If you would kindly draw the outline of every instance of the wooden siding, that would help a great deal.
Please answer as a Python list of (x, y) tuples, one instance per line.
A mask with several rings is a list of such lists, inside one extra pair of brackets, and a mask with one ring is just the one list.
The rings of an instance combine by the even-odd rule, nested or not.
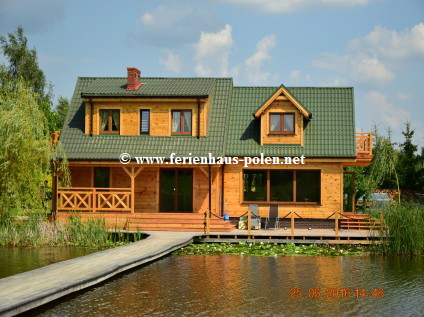
[[(135, 213), (155, 212), (159, 212), (159, 179), (160, 167), (156, 166), (145, 166), (135, 179), (134, 201)], [(178, 165), (166, 165), (166, 168), (193, 168), (193, 213), (203, 213), (208, 209), (209, 201), (208, 166)], [(87, 167), (81, 166), (70, 166), (71, 178), (72, 187), (93, 187), (94, 181), (94, 172), (95, 164)], [(110, 166), (110, 186), (116, 188), (131, 188), (131, 179), (122, 167)], [(212, 176), (212, 198), (211, 200), (212, 212), (219, 215), (220, 206), (220, 167), (213, 167), (211, 172)], [(104, 167), (106, 165), (98, 165)]]
[[(275, 100), (270, 106), (265, 109), (261, 115), (261, 144), (296, 144), (303, 145), (303, 116), (297, 108), (289, 101), (285, 101)], [(270, 134), (270, 119), (269, 112), (276, 113), (295, 113), (295, 135), (280, 135)]]
[[(232, 217), (238, 217), (244, 214), (248, 211), (248, 203), (243, 203), (243, 169), (288, 169), (292, 170), (311, 169), (321, 170), (321, 204), (317, 205), (285, 204), (280, 206), (280, 216), (282, 217), (289, 212), (293, 211), (303, 218), (326, 218), (336, 211), (341, 212), (343, 208), (343, 201), (342, 197), (343, 187), (343, 171), (341, 163), (307, 163), (304, 165), (283, 165), (279, 166), (267, 165), (258, 165), (247, 168), (243, 168), (242, 164), (236, 165), (227, 165), (225, 168), (225, 175), (224, 180), (225, 192), (224, 196), (225, 204), (225, 208)], [(265, 218), (268, 213), (269, 204), (259, 204), (260, 215)]]
[[(171, 136), (171, 110), (192, 110), (192, 135), (197, 137), (198, 131), (198, 105), (196, 99), (192, 98), (190, 99), (161, 99), (157, 100), (153, 99), (148, 99), (144, 101), (139, 100), (133, 101), (125, 99), (107, 100), (105, 99), (93, 100), (93, 116), (92, 120), (93, 124), (93, 134), (97, 136), (100, 132), (100, 118), (99, 109), (120, 109), (120, 135), (130, 135), (128, 136), (140, 135), (140, 109), (146, 109), (150, 110), (150, 136)], [(209, 107), (209, 99), (200, 99), (200, 136), (206, 136), (207, 132), (207, 122)], [(90, 118), (91, 112), (90, 103), (87, 99), (85, 102), (85, 133), (90, 134)]]

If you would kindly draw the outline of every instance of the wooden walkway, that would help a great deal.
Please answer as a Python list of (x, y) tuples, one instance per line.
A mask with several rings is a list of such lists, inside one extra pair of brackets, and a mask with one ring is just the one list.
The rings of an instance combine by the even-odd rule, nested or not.
[(250, 240), (246, 230), (235, 230), (231, 232), (211, 232), (208, 237), (202, 232), (180, 232), (142, 231), (150, 235), (146, 239), (127, 245), (95, 253), (85, 256), (53, 264), (34, 270), (0, 279), (0, 316), (13, 316), (55, 300), (66, 295), (86, 288), (102, 282), (115, 275), (145, 263), (155, 260), (191, 243), (196, 238), (204, 242), (226, 242), (235, 243), (245, 241), (263, 241), (275, 243), (296, 243), (307, 244), (311, 243), (350, 244), (369, 244), (368, 237), (372, 237), (372, 232), (365, 230), (339, 230), (338, 237), (335, 237), (335, 231), (331, 229), (296, 229), (292, 238), (290, 230), (279, 229), (281, 230), (251, 230)]
[(168, 232), (144, 232), (150, 234), (148, 238), (131, 244), (95, 253), (85, 256), (53, 264), (34, 270), (0, 279), (0, 316), (13, 316), (42, 305), (73, 292), (95, 285), (117, 274), (140, 265), (154, 260), (191, 243), (196, 233)]

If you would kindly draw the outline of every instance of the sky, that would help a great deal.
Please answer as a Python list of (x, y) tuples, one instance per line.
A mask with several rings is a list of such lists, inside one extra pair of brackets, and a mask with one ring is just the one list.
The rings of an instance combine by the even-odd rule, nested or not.
[(60, 95), (71, 99), (78, 76), (125, 77), (128, 65), (139, 68), (145, 77), (232, 77), (237, 86), (314, 86), (354, 87), (357, 131), (371, 131), (375, 124), (383, 135), (391, 128), (394, 142), (403, 142), (401, 132), (408, 120), (415, 130), (414, 143), (424, 147), (424, 0), (200, 0), (125, 0), (121, 1), (101, 0), (0, 0), (0, 34), (5, 35), (16, 30), (19, 25), (23, 26), (30, 47), (36, 47), (40, 66), (52, 84), (56, 100)]

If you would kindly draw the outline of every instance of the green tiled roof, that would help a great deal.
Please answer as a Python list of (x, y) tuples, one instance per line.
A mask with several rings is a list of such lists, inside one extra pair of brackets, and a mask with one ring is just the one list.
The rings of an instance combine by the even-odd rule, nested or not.
[(308, 109), (312, 114), (312, 120), (305, 121), (306, 125), (304, 132), (304, 146), (294, 145), (260, 145), (260, 120), (255, 120), (252, 114), (275, 92), (278, 87), (233, 87), (230, 116), (227, 122), (228, 126), (226, 140), (225, 154), (229, 156), (255, 156), (261, 153), (268, 156), (297, 156), (303, 154), (307, 157), (355, 157), (355, 136), (353, 92), (353, 88), (301, 87), (288, 87), (289, 92), (303, 105), (307, 105)]
[[(304, 146), (294, 145), (259, 145), (259, 120), (254, 119), (252, 114), (268, 99), (272, 96), (279, 87), (233, 87), (231, 78), (142, 78), (144, 85), (136, 92), (125, 91), (126, 78), (97, 78), (83, 77), (78, 80), (60, 138), (69, 160), (117, 160), (120, 154), (125, 152), (135, 156), (161, 156), (168, 157), (172, 152), (179, 156), (187, 156), (189, 152), (194, 156), (207, 156), (209, 152), (214, 156), (255, 156), (261, 153), (271, 156), (295, 156), (303, 154), (307, 157), (355, 157), (355, 139), (353, 93), (353, 88), (325, 88), (297, 87), (287, 88), (294, 97), (312, 113), (313, 117), (306, 125), (304, 133)], [(84, 123), (85, 107), (81, 95), (86, 96), (159, 96), (168, 97), (210, 96), (211, 102), (209, 111), (207, 137), (170, 136), (132, 136), (102, 135), (90, 136), (84, 134)]]
[[(194, 156), (207, 156), (209, 152), (214, 156), (223, 156), (225, 120), (229, 107), (228, 103), (231, 99), (232, 79), (212, 79), (208, 78), (188, 79), (194, 86), (198, 85), (200, 87), (191, 87), (189, 91), (203, 93), (208, 89), (211, 98), (210, 111), (208, 119), (208, 136), (199, 138), (183, 136), (166, 136), (162, 137), (103, 135), (90, 136), (84, 134), (84, 119), (85, 109), (81, 93), (91, 92), (90, 88), (97, 79), (93, 78), (79, 78), (75, 90), (60, 138), (69, 160), (86, 159), (117, 160), (120, 154), (124, 152), (128, 153), (132, 156), (163, 156), (168, 157), (172, 152), (179, 156), (187, 156), (189, 152)], [(187, 79), (172, 79), (177, 87), (183, 81), (186, 88), (188, 92)], [(164, 79), (169, 86), (171, 79)]]
[(184, 97), (195, 96), (208, 96), (213, 86), (215, 79), (211, 78), (142, 78), (143, 85), (137, 90), (126, 90), (127, 78), (118, 78), (90, 78), (90, 84), (84, 89), (83, 94), (85, 96), (159, 96), (163, 97), (174, 96)]

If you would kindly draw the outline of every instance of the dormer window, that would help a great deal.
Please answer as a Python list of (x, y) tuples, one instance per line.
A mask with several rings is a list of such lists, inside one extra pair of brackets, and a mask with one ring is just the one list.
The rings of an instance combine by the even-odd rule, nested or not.
[(293, 113), (270, 113), (269, 116), (269, 133), (272, 134), (282, 134), (291, 135), (295, 134), (294, 121), (295, 123), (295, 114)]
[(192, 114), (191, 110), (173, 110), (172, 113), (172, 135), (191, 135), (192, 127)]
[(120, 110), (110, 109), (101, 109), (100, 112), (100, 133), (107, 134), (119, 134), (120, 128)]

